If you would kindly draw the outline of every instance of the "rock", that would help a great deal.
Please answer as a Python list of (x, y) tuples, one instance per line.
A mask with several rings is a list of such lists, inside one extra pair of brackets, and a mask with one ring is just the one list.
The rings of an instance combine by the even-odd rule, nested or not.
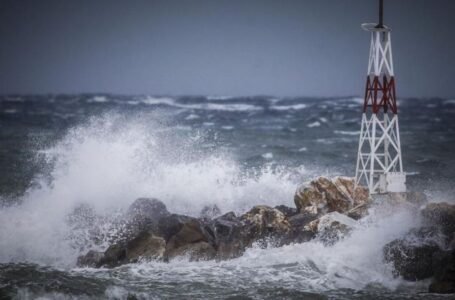
[(320, 218), (317, 223), (317, 237), (327, 245), (331, 245), (348, 235), (352, 229), (355, 225), (355, 220), (351, 218), (337, 212), (332, 212), (325, 215)]
[(370, 196), (368, 188), (363, 186), (357, 186), (354, 190), (355, 184), (355, 178), (346, 177), (338, 176), (340, 177), (335, 177), (334, 181), (333, 181), (338, 190), (342, 192), (345, 195), (349, 197), (353, 200), (353, 205), (354, 207), (370, 202)]
[(429, 292), (434, 293), (455, 293), (455, 250), (450, 250), (448, 251), (439, 251), (434, 253), (432, 259), (432, 265), (434, 272), (434, 277), (432, 282), (429, 287)]
[(266, 238), (271, 238), (278, 239), (284, 235), (288, 234), (291, 228), (286, 216), (279, 210), (264, 205), (260, 205), (254, 207), (249, 211), (240, 217), (241, 221), (246, 225), (243, 227), (244, 235), (253, 241), (255, 241)]
[(300, 213), (289, 218), (288, 221), (291, 227), (291, 229), (287, 236), (283, 237), (283, 244), (300, 243), (306, 242), (314, 238), (316, 234), (316, 231), (309, 230), (305, 227), (311, 222), (314, 221), (316, 217), (313, 215), (308, 213), (304, 214)]
[(308, 184), (304, 184), (297, 189), (294, 199), (297, 208), (300, 213), (310, 213), (318, 216), (335, 211), (341, 213), (345, 213), (357, 206), (364, 204), (370, 201), (368, 190), (365, 187), (359, 186), (354, 190), (354, 179), (345, 177), (337, 177), (332, 180), (324, 177), (319, 177)]
[(100, 262), (100, 266), (114, 267), (118, 266), (127, 262), (126, 257), (126, 247), (122, 243), (118, 243), (118, 244), (111, 245), (104, 253), (104, 255)]
[(401, 276), (407, 280), (413, 281), (425, 279), (433, 276), (432, 257), (434, 253), (440, 250), (440, 247), (438, 241), (439, 235), (436, 229), (432, 227), (427, 228), (413, 229), (403, 238), (392, 241), (385, 246), (383, 250), (386, 262), (392, 263), (395, 269), (395, 274)]
[(426, 206), (421, 212), (421, 214), (426, 222), (433, 225), (440, 227), (443, 233), (451, 237), (455, 231), (455, 205), (450, 204), (443, 202), (441, 203), (431, 203)]
[(157, 199), (153, 198), (138, 198), (131, 204), (128, 210), (127, 214), (130, 220), (134, 223), (136, 223), (144, 226), (149, 225), (156, 226), (161, 218), (168, 216), (170, 214), (167, 209), (164, 203)]
[(142, 232), (150, 230), (156, 230), (162, 219), (170, 215), (164, 203), (157, 199), (151, 198), (137, 198), (130, 206), (125, 216), (125, 219), (120, 221), (117, 225), (117, 239), (112, 242), (116, 243), (127, 242)]
[(410, 192), (406, 192), (398, 193), (400, 192), (388, 193), (387, 195), (389, 202), (397, 204), (405, 203), (415, 205), (413, 206), (420, 207), (428, 203), (428, 202), (427, 198), (425, 194), (421, 192), (417, 192), (409, 191)]
[(246, 242), (242, 230), (244, 225), (239, 218), (238, 219), (232, 211), (215, 219), (211, 225), (217, 247), (217, 254), (216, 259), (223, 260), (235, 258), (241, 256), (245, 250), (247, 246), (252, 246)]
[(102, 252), (90, 250), (86, 255), (78, 257), (77, 262), (77, 266), (82, 267), (100, 267), (102, 264), (102, 260), (104, 257), (104, 253)]
[(368, 210), (370, 207), (370, 203), (362, 203), (353, 208), (346, 213), (347, 216), (355, 220), (358, 220), (368, 215)]
[(200, 215), (201, 218), (213, 219), (213, 218), (218, 216), (221, 215), (221, 211), (218, 207), (217, 205), (210, 205), (206, 206), (201, 210)]
[(210, 260), (215, 258), (217, 253), (213, 246), (206, 242), (202, 241), (194, 243), (186, 244), (180, 247), (176, 248), (169, 249), (166, 253), (168, 259), (172, 259), (179, 256), (184, 256), (188, 257), (189, 261), (199, 261)]
[(154, 232), (149, 231), (142, 232), (136, 237), (129, 242), (126, 247), (126, 259), (130, 262), (136, 262), (142, 259), (163, 259), (166, 247), (166, 241), (161, 237), (154, 235)]
[(297, 214), (298, 214), (298, 212), (296, 208), (289, 207), (284, 205), (279, 205), (274, 207), (276, 209), (283, 213), (287, 218), (289, 218)]
[[(200, 244), (202, 242), (208, 244), (213, 248), (212, 244), (214, 243), (214, 237), (212, 232), (207, 230), (205, 225), (200, 220), (189, 217), (176, 215), (172, 215), (169, 217), (163, 219), (164, 223), (160, 224), (160, 230), (167, 242), (166, 246), (165, 257), (167, 259), (171, 259), (183, 253), (188, 253), (191, 260), (203, 260), (213, 257), (211, 249), (204, 244)], [(196, 257), (199, 253), (202, 257)], [(192, 245), (197, 243), (200, 245)]]
[(161, 219), (160, 222), (157, 227), (158, 235), (161, 236), (168, 242), (171, 237), (178, 233), (187, 222), (196, 220), (198, 219), (187, 216), (175, 214), (172, 214), (168, 216)]

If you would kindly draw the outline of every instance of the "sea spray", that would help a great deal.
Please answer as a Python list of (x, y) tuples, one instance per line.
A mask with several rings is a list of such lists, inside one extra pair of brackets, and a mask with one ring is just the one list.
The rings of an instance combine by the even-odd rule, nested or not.
[[(68, 216), (81, 205), (87, 205), (103, 216), (102, 223), (92, 225), (107, 231), (102, 234), (106, 239), (116, 235), (115, 220), (136, 198), (145, 196), (160, 198), (172, 212), (198, 216), (203, 206), (216, 204), (222, 212), (233, 211), (240, 213), (258, 204), (276, 205), (283, 204), (291, 205), (296, 184), (295, 174), (302, 175), (303, 168), (289, 170), (267, 166), (258, 170), (245, 170), (224, 152), (204, 150), (200, 143), (204, 139), (200, 131), (188, 136), (171, 130), (161, 122), (148, 116), (129, 118), (116, 114), (107, 114), (102, 117), (93, 118), (87, 123), (70, 129), (64, 138), (48, 149), (40, 151), (39, 155), (44, 156), (46, 166), (42, 168), (51, 172), (40, 175), (36, 187), (29, 189), (22, 200), (22, 204), (0, 210), (0, 220), (3, 224), (0, 229), (0, 262), (24, 261), (61, 266), (72, 266), (81, 250), (93, 246), (82, 247), (81, 242), (87, 240), (86, 231), (81, 231), (80, 237), (68, 223)], [(107, 241), (102, 241), (98, 243), (105, 246)]]

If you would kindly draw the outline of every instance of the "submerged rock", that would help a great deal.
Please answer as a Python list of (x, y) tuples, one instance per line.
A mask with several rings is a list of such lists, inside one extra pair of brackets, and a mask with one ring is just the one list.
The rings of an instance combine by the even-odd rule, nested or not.
[(352, 230), (355, 225), (356, 221), (348, 216), (335, 212), (331, 213), (327, 214), (317, 220), (317, 237), (327, 245), (331, 245), (347, 236)]
[(295, 193), (294, 201), (297, 208), (300, 213), (310, 213), (317, 216), (332, 212), (346, 213), (356, 207), (369, 202), (370, 201), (368, 189), (362, 186), (357, 186), (354, 190), (354, 179), (345, 177), (337, 177), (332, 180), (325, 177), (320, 177), (307, 184), (300, 186)]

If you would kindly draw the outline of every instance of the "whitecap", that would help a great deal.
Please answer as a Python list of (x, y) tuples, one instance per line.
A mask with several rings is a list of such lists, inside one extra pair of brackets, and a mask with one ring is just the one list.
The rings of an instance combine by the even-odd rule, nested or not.
[(300, 152), (306, 152), (307, 151), (307, 147), (303, 147), (297, 150)]
[(261, 155), (263, 158), (268, 159), (272, 159), (273, 157), (273, 153), (269, 152), (267, 153), (265, 153)]
[(206, 99), (210, 101), (211, 100), (215, 100), (213, 101), (220, 100), (229, 100), (235, 98), (232, 96), (228, 96), (214, 95), (210, 95), (212, 96), (207, 96)]
[(175, 104), (175, 100), (171, 98), (167, 97), (148, 97), (144, 99), (141, 102), (148, 105), (162, 105), (162, 104), (171, 106)]
[(101, 103), (107, 102), (109, 101), (106, 96), (95, 96), (93, 97), (89, 99), (88, 98), (88, 102), (92, 102)]
[(446, 105), (455, 105), (455, 99), (448, 99), (450, 100), (445, 100), (444, 103)]
[(188, 115), (185, 119), (186, 120), (195, 120), (200, 118), (200, 116), (196, 114), (192, 114)]
[(235, 127), (233, 126), (222, 126), (221, 128), (225, 130), (231, 130)]
[(335, 134), (348, 135), (354, 135), (352, 136), (360, 135), (360, 131), (349, 131), (335, 130), (334, 132)]
[(269, 107), (271, 108), (269, 109), (278, 111), (295, 110), (301, 110), (307, 108), (307, 105), (302, 103), (301, 104), (287, 105), (273, 105)]
[(18, 112), (18, 110), (14, 109), (6, 109), (2, 111), (6, 114), (14, 114)]
[(309, 124), (306, 126), (310, 128), (317, 127), (318, 127), (322, 124), (318, 121), (316, 121), (314, 122)]

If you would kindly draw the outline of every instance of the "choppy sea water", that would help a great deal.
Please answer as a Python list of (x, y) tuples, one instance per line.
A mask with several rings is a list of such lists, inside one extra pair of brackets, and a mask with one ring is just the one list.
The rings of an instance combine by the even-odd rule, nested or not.
[[(0, 297), (34, 298), (38, 297), (66, 299), (78, 298), (147, 299), (171, 298), (196, 299), (241, 297), (257, 299), (276, 298), (312, 299), (431, 298), (437, 297), (426, 293), (428, 282), (408, 283), (394, 277), (390, 266), (383, 263), (382, 246), (419, 223), (408, 211), (374, 211), (356, 227), (352, 235), (332, 246), (325, 246), (317, 240), (305, 244), (263, 249), (255, 246), (238, 259), (221, 262), (190, 262), (183, 258), (166, 263), (146, 262), (109, 269), (75, 268), (76, 257), (90, 249), (102, 249), (116, 232), (110, 223), (139, 196), (157, 197), (167, 205), (169, 211), (197, 216), (206, 204), (217, 204), (223, 212), (242, 213), (257, 204), (293, 206), (293, 194), (298, 184), (317, 175), (354, 175), (362, 98), (288, 98), (258, 97), (241, 98), (225, 97), (170, 97), (91, 95), (62, 95), (58, 96), (1, 96), (0, 104)], [(399, 101), (400, 125), (404, 167), (409, 174), (408, 184), (411, 188), (425, 191), (433, 201), (453, 201), (455, 166), (455, 99), (403, 99)], [(107, 239), (95, 245), (89, 238), (91, 226), (74, 226), (67, 220), (74, 207), (87, 202), (105, 218), (96, 226)]]

